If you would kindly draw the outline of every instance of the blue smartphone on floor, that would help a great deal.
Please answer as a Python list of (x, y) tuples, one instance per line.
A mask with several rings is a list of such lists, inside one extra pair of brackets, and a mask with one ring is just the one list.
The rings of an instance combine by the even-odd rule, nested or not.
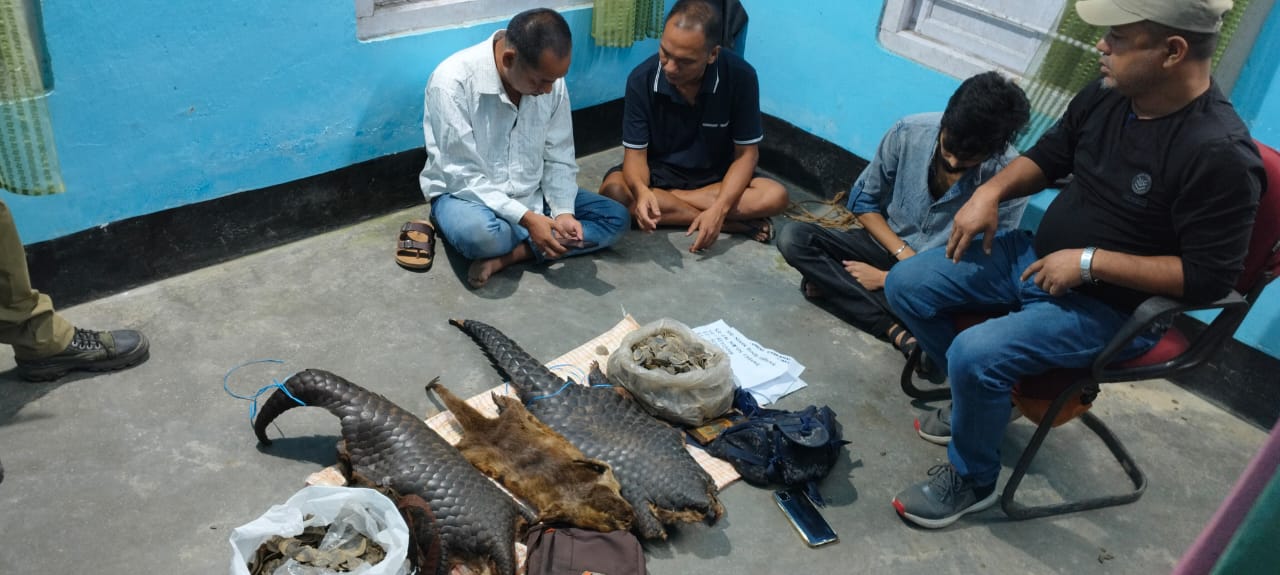
[(838, 538), (834, 531), (803, 491), (798, 489), (776, 490), (773, 495), (775, 501), (788, 519), (810, 547), (816, 547), (836, 542)]

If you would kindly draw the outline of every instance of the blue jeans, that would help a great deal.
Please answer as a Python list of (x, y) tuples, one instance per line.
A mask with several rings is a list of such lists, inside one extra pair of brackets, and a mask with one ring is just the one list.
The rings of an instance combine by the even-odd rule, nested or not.
[[(960, 474), (982, 486), (995, 483), (1000, 471), (999, 446), (1009, 419), (1011, 389), (1020, 379), (1056, 368), (1087, 368), (1131, 314), (1074, 291), (1055, 298), (1038, 287), (1032, 278), (1022, 281), (1020, 275), (1036, 258), (1030, 232), (1015, 230), (996, 235), (990, 257), (982, 253), (980, 240), (974, 241), (957, 264), (946, 258), (943, 248), (928, 250), (894, 266), (887, 277), (885, 289), (892, 309), (917, 339), (924, 352), (948, 375), (953, 396), (949, 458)], [(1006, 314), (957, 333), (951, 315), (959, 311), (982, 311)], [(1159, 338), (1158, 332), (1137, 337), (1120, 354), (1121, 359), (1133, 358), (1151, 348)]]
[[(530, 240), (527, 228), (504, 220), (489, 208), (479, 203), (458, 199), (446, 193), (433, 200), (431, 217), (440, 233), (450, 245), (468, 260), (488, 259), (508, 254), (521, 242), (528, 242), (537, 260), (541, 262), (546, 258)], [(616, 243), (629, 227), (630, 215), (626, 208), (614, 200), (579, 188), (575, 201), (575, 216), (582, 225), (583, 239), (598, 244), (589, 248), (572, 249), (562, 257), (584, 254), (606, 248)], [(544, 214), (549, 215), (549, 211), (544, 207)]]

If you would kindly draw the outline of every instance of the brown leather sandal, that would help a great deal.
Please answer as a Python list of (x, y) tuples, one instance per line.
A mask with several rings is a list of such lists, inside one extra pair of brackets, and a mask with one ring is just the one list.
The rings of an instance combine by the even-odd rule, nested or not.
[(436, 232), (434, 228), (427, 220), (412, 220), (402, 225), (396, 245), (395, 258), (398, 264), (407, 269), (425, 271), (431, 268), (434, 257), (436, 238)]

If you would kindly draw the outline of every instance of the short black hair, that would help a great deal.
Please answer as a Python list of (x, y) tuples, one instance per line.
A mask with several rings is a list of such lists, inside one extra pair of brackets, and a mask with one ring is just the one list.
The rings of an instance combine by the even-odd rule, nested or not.
[(545, 8), (536, 8), (519, 13), (510, 20), (506, 30), (505, 41), (512, 46), (521, 61), (530, 66), (536, 68), (544, 51), (550, 50), (556, 57), (561, 58), (568, 56), (572, 48), (571, 32), (567, 23), (561, 14), (553, 10)]
[(946, 133), (946, 150), (964, 160), (988, 157), (1001, 152), (1011, 144), (1017, 134), (1028, 122), (1030, 115), (1029, 101), (1021, 88), (995, 71), (990, 71), (966, 79), (950, 98), (941, 120), (941, 127)]
[(678, 17), (677, 25), (682, 28), (701, 28), (705, 36), (707, 49), (710, 50), (721, 43), (722, 29), (723, 25), (719, 7), (707, 0), (678, 0), (668, 13), (665, 23), (669, 23)]
[(1218, 39), (1218, 32), (1193, 32), (1172, 27), (1152, 21), (1142, 21), (1148, 34), (1155, 40), (1163, 40), (1173, 36), (1180, 36), (1188, 43), (1188, 58), (1195, 60), (1203, 60), (1212, 58), (1216, 50)]

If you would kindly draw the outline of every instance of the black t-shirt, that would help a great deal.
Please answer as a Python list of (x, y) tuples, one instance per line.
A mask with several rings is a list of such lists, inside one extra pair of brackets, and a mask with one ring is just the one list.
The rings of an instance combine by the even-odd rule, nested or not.
[(667, 80), (656, 54), (637, 66), (628, 77), (625, 96), (623, 135), (623, 146), (635, 149), (647, 149), (648, 162), (667, 164), (688, 172), (711, 173), (722, 179), (733, 160), (735, 145), (757, 145), (763, 138), (762, 118), (759, 106), (759, 90), (757, 74), (752, 66), (731, 50), (721, 49), (717, 60), (706, 68), (698, 96), (693, 104), (688, 103)]
[[(1074, 179), (1049, 206), (1039, 226), (1033, 245), (1039, 258), (1058, 250), (1089, 247), (1146, 256), (1176, 255), (1182, 258), (1185, 300), (1204, 303), (1227, 295), (1241, 272), (1259, 197), (1266, 178), (1261, 158), (1243, 122), (1214, 83), (1208, 91), (1177, 112), (1155, 119), (1138, 119), (1132, 112), (1130, 99), (1096, 81), (1077, 94), (1058, 123), (1026, 154), (1051, 181), (1074, 173)], [(1140, 291), (1104, 284), (1079, 288), (1120, 309), (1131, 310), (1148, 296)]]

